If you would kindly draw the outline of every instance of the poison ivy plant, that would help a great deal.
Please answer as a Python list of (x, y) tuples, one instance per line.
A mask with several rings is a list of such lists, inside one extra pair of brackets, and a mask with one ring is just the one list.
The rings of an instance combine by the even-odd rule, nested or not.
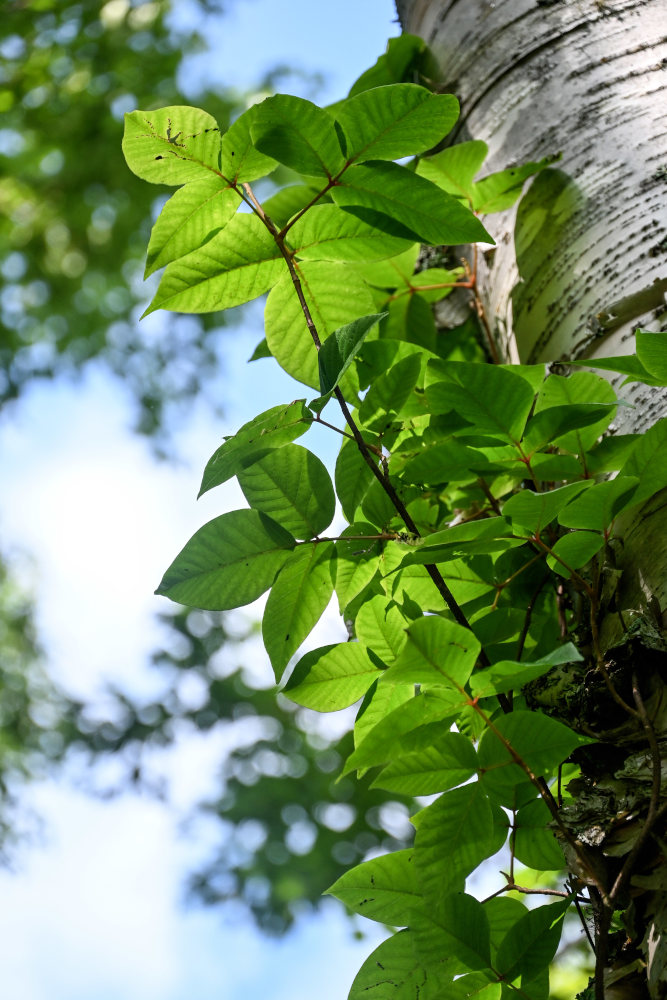
[[(666, 420), (642, 437), (599, 442), (621, 401), (606, 381), (589, 370), (561, 376), (542, 366), (506, 365), (488, 326), (472, 350), (435, 333), (430, 306), (457, 289), (476, 303), (476, 263), (423, 269), (421, 244), (494, 243), (478, 215), (507, 208), (519, 197), (523, 181), (548, 165), (548, 159), (481, 178), (486, 147), (475, 141), (429, 156), (457, 120), (456, 99), (388, 77), (388, 61), (360, 79), (349, 98), (328, 109), (282, 94), (249, 109), (223, 136), (206, 112), (182, 106), (128, 114), (124, 148), (129, 168), (148, 181), (182, 186), (166, 204), (150, 242), (149, 267), (167, 264), (150, 307), (198, 313), (225, 309), (267, 294), (265, 352), (307, 389), (302, 399), (261, 413), (218, 449), (203, 472), (202, 492), (236, 475), (249, 508), (222, 514), (197, 531), (166, 571), (157, 592), (189, 606), (225, 611), (268, 593), (261, 630), (271, 663), (287, 697), (304, 707), (331, 712), (360, 702), (351, 753), (341, 773), (372, 774), (374, 786), (403, 794), (439, 796), (414, 816), (415, 846), (398, 854), (366, 860), (330, 887), (351, 909), (403, 929), (368, 958), (352, 987), (351, 997), (510, 997), (545, 1000), (565, 914), (596, 904), (605, 921), (622, 908), (634, 862), (631, 854), (611, 882), (573, 831), (568, 815), (584, 760), (604, 734), (578, 724), (576, 706), (548, 714), (535, 703), (534, 686), (565, 670), (581, 680), (593, 668), (607, 679), (598, 622), (613, 601), (612, 566), (618, 517), (667, 483), (667, 469), (653, 460), (665, 437)], [(637, 334), (637, 358), (606, 363), (653, 386), (667, 381), (667, 334)], [(334, 593), (347, 629), (347, 640), (297, 655)], [(467, 892), (469, 876), (505, 845), (509, 871), (486, 900)], [(325, 425), (343, 439), (334, 475), (300, 442), (314, 424)], [(298, 183), (261, 204), (250, 184), (280, 163), (299, 175)], [(526, 886), (515, 873), (517, 861), (554, 877)], [(337, 497), (347, 525), (331, 527)], [(546, 898), (536, 907), (524, 907), (521, 894)], [(562, 882), (566, 866), (577, 880)]]

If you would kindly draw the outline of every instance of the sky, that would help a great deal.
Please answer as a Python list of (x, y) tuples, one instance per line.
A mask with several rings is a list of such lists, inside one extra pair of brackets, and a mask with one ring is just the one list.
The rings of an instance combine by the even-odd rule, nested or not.
[[(202, 467), (219, 442), (253, 414), (259, 390), (265, 406), (295, 398), (294, 384), (265, 361), (249, 370), (244, 362), (262, 335), (261, 317), (255, 308), (240, 328), (230, 331), (223, 380), (225, 419), (220, 423), (196, 408), (177, 433), (178, 449), (189, 458), (178, 466), (155, 463), (145, 442), (130, 434), (131, 406), (122, 386), (93, 364), (76, 384), (66, 380), (35, 386), (0, 421), (0, 459), (4, 481), (0, 505), (0, 534), (4, 548), (14, 548), (38, 599), (40, 635), (48, 653), (50, 672), (75, 695), (92, 698), (111, 677), (135, 694), (150, 693), (157, 679), (144, 663), (159, 637), (154, 615), (166, 605), (152, 594), (167, 564), (195, 530), (213, 516), (244, 503), (234, 484), (217, 489), (195, 503)], [(178, 833), (178, 816), (153, 800), (128, 796), (102, 803), (67, 783), (46, 782), (29, 790), (28, 803), (43, 820), (41, 838), (18, 854), (15, 872), (0, 871), (0, 953), (4, 993), (16, 1000), (226, 1000), (260, 996), (273, 1000), (317, 996), (319, 1000), (341, 1000), (379, 932), (369, 925), (370, 938), (358, 943), (334, 903), (281, 942), (259, 937), (239, 914), (183, 908), (183, 885), (186, 874), (206, 851), (206, 831), (191, 840)], [(392, 0), (339, 0), (334, 6), (304, 0), (232, 0), (223, 18), (204, 27), (211, 50), (204, 67), (211, 81), (246, 89), (278, 62), (325, 75), (322, 103), (338, 99), (385, 48), (387, 37), (398, 33)], [(193, 740), (169, 761), (179, 810), (214, 786), (213, 762), (222, 749), (215, 738)], [(175, 18), (193, 16), (187, 0), (177, 0)], [(195, 69), (186, 62), (182, 84)], [(255, 669), (268, 671), (266, 660)]]

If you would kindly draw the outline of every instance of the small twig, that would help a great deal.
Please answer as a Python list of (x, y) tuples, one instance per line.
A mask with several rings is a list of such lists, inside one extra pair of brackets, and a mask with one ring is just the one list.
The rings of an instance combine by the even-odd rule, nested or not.
[(573, 901), (580, 921), (590, 946), (593, 955), (595, 955), (595, 944), (584, 915), (581, 909), (581, 901), (576, 892), (573, 892)]

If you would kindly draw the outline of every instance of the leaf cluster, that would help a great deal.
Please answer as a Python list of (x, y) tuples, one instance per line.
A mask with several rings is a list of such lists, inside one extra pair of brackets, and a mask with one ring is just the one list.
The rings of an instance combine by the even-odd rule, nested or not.
[[(609, 596), (601, 582), (613, 557), (617, 519), (667, 484), (664, 466), (654, 460), (664, 447), (667, 420), (645, 434), (602, 438), (622, 400), (604, 379), (588, 370), (563, 377), (539, 365), (486, 364), (481, 349), (472, 361), (435, 332), (430, 306), (457, 288), (475, 294), (474, 268), (414, 270), (421, 244), (493, 243), (479, 216), (511, 205), (526, 178), (548, 166), (547, 160), (476, 180), (486, 149), (475, 141), (429, 156), (457, 120), (456, 100), (412, 83), (375, 84), (371, 76), (329, 110), (282, 94), (249, 109), (222, 135), (207, 112), (181, 106), (127, 115), (124, 148), (129, 167), (145, 180), (182, 185), (163, 210), (149, 243), (149, 269), (167, 264), (150, 308), (202, 312), (229, 308), (268, 293), (265, 310), (266, 350), (292, 377), (319, 393), (261, 413), (220, 446), (203, 471), (202, 493), (236, 476), (249, 507), (222, 514), (202, 527), (169, 565), (157, 592), (187, 606), (221, 611), (250, 603), (268, 592), (262, 623), (263, 640), (277, 679), (292, 702), (323, 713), (358, 704), (352, 750), (341, 773), (372, 776), (372, 787), (407, 796), (439, 796), (413, 817), (414, 847), (361, 863), (330, 888), (351, 910), (404, 929), (384, 943), (362, 967), (349, 995), (389, 997), (549, 997), (548, 972), (574, 890), (554, 890), (557, 900), (529, 909), (516, 896), (515, 861), (537, 871), (563, 871), (563, 845), (577, 857), (586, 881), (606, 900), (608, 889), (562, 820), (562, 775), (577, 778), (579, 753), (595, 736), (533, 708), (526, 687), (562, 669), (584, 672), (602, 661), (597, 624)], [(667, 334), (637, 334), (637, 359), (609, 360), (632, 378), (665, 384)], [(484, 903), (466, 891), (466, 879), (505, 845), (510, 852), (510, 874)], [(347, 627), (347, 640), (297, 654), (333, 598)], [(333, 475), (314, 453), (295, 441), (323, 422), (343, 438)], [(296, 181), (260, 204), (250, 185), (279, 163), (293, 171)], [(332, 529), (338, 500), (346, 525)], [(329, 415), (337, 401), (342, 428)]]

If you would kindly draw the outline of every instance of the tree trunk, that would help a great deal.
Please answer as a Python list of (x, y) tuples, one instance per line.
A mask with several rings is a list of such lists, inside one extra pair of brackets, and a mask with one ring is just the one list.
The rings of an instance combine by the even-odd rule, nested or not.
[[(461, 117), (451, 140), (482, 139), (489, 145), (488, 172), (562, 152), (561, 164), (538, 175), (517, 209), (493, 217), (490, 227), (498, 246), (480, 261), (478, 289), (504, 357), (525, 362), (570, 360), (623, 354), (632, 349), (635, 329), (657, 329), (666, 322), (667, 187), (667, 3), (656, 0), (396, 0), (403, 30), (421, 36), (430, 45), (442, 68), (442, 89), (460, 97)], [(667, 599), (667, 497), (664, 491), (633, 515), (624, 528), (619, 580), (609, 616), (602, 624), (608, 669), (632, 704), (634, 672), (658, 740), (663, 776), (667, 757), (667, 698), (665, 694)], [(609, 697), (603, 681), (590, 673), (578, 691), (587, 716), (579, 720), (607, 742), (584, 765), (576, 807), (569, 818), (574, 832), (595, 847), (611, 881), (638, 838), (649, 808), (652, 767), (657, 770), (659, 752), (647, 753), (647, 743)], [(640, 850), (625, 913), (627, 939), (609, 934), (605, 998), (667, 997), (667, 876), (663, 840), (653, 837)], [(622, 392), (635, 406), (621, 408), (614, 429), (625, 432), (645, 429), (664, 413), (665, 393), (636, 384)]]

